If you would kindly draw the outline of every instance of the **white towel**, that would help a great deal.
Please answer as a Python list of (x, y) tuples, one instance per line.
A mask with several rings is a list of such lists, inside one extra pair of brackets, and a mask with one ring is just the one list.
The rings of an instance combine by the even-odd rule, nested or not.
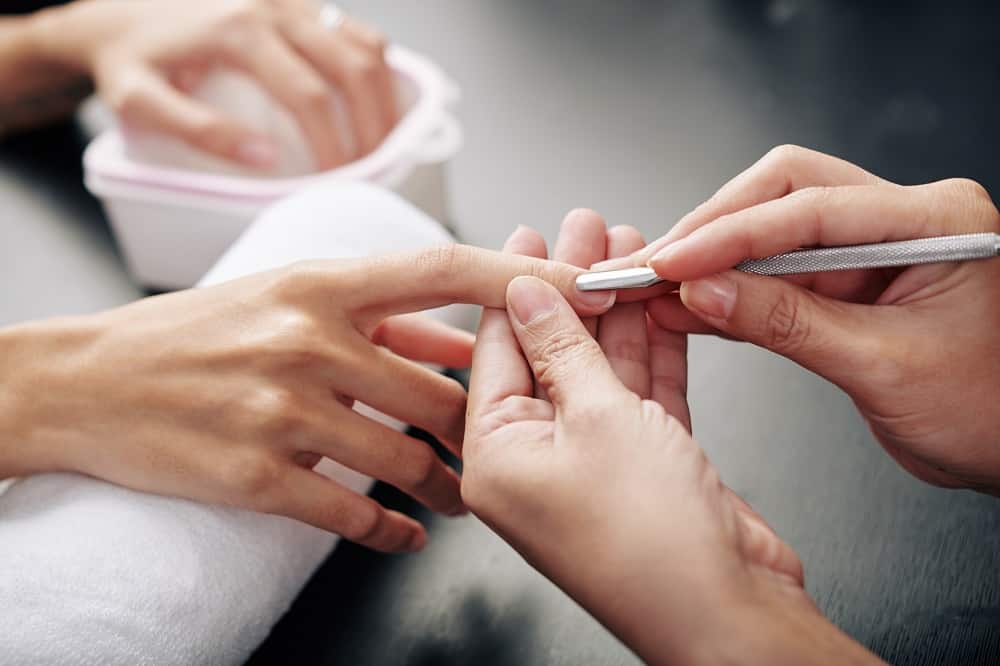
[[(336, 542), (335, 536), (289, 519), (139, 493), (78, 475), (54, 474), (22, 479), (0, 496), (0, 662), (14, 664), (114, 665), (236, 664), (244, 661), (265, 637)], [(450, 242), (450, 238), (441, 226), (392, 194), (360, 184), (336, 184), (313, 188), (270, 207), (201, 282), (206, 285), (304, 258), (365, 255)], [(371, 480), (325, 459), (317, 469), (356, 490), (366, 493)], [(460, 323), (470, 310), (437, 310), (443, 319)]]

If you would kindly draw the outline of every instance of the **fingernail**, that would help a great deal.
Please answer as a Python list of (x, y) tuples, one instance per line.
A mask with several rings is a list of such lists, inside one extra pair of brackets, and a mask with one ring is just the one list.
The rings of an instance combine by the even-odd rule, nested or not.
[(239, 144), (238, 151), (239, 158), (243, 161), (253, 166), (262, 167), (268, 167), (273, 165), (277, 159), (277, 150), (272, 141), (264, 138), (250, 138)]
[(601, 271), (612, 270), (620, 268), (626, 268), (632, 266), (633, 260), (629, 257), (622, 257), (620, 258), (610, 259), (597, 262), (591, 265), (589, 269), (591, 271)]
[(684, 245), (684, 240), (679, 240), (668, 244), (653, 255), (647, 263), (649, 267), (653, 268), (659, 272), (662, 267), (670, 263), (672, 259)]
[(407, 550), (410, 552), (417, 552), (423, 549), (427, 542), (426, 532), (420, 530), (414, 534), (407, 546)]
[(555, 290), (536, 278), (522, 276), (514, 279), (508, 286), (507, 297), (515, 316), (522, 325), (526, 325), (537, 319), (545, 316), (554, 312), (557, 304), (555, 298)]
[(737, 285), (729, 279), (720, 275), (684, 283), (682, 287), (682, 300), (687, 307), (708, 317), (720, 319), (727, 319), (732, 313), (737, 295)]
[(578, 304), (603, 312), (609, 309), (614, 305), (616, 298), (616, 292), (612, 291), (585, 292), (578, 290), (576, 297)]

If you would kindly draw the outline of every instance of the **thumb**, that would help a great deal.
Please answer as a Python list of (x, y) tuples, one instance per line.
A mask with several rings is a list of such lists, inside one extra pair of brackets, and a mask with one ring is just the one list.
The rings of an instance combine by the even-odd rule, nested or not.
[(586, 409), (595, 397), (606, 403), (610, 392), (627, 390), (617, 377), (597, 342), (590, 334), (580, 319), (560, 293), (551, 285), (537, 278), (524, 276), (511, 281), (507, 290), (508, 314), (517, 339), (538, 383), (557, 409)]
[(871, 307), (840, 302), (821, 296), (784, 279), (760, 276), (732, 270), (705, 278), (683, 283), (680, 290), (681, 299), (688, 310), (710, 325), (733, 337), (753, 343), (782, 355), (842, 386), (856, 377), (859, 369), (865, 367), (876, 353)]

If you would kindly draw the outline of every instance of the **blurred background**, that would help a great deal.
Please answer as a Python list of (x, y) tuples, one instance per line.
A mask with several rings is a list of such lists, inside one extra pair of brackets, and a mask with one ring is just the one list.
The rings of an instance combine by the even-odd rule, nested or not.
[[(843, 157), (893, 181), (910, 184), (957, 176), (975, 178), (996, 195), (1000, 169), (993, 147), (1000, 145), (998, 3), (988, 2), (755, 1), (431, 0), (409, 3), (355, 0), (341, 6), (382, 29), (391, 39), (429, 56), (460, 84), (464, 95), (458, 109), (467, 141), (448, 171), (452, 221), (464, 241), (497, 249), (517, 223), (537, 227), (552, 242), (564, 213), (576, 206), (594, 207), (612, 224), (633, 224), (652, 239), (776, 144), (795, 143)], [(895, 663), (997, 663), (1000, 659), (1000, 509), (993, 498), (925, 487), (890, 462), (841, 392), (788, 362), (745, 346), (710, 339), (691, 343), (691, 395), (695, 432), (729, 484), (755, 506), (803, 557), (808, 588), (823, 611), (849, 634)], [(406, 558), (384, 557), (344, 544), (332, 555), (250, 663), (399, 664), (631, 664), (634, 657), (473, 518), (451, 521), (432, 517), (381, 486), (379, 496), (430, 523), (431, 544), (425, 552)], [(101, 211), (80, 183), (79, 155), (88, 135), (76, 125), (65, 125), (0, 142), (0, 323), (110, 307), (142, 295), (123, 268)]]

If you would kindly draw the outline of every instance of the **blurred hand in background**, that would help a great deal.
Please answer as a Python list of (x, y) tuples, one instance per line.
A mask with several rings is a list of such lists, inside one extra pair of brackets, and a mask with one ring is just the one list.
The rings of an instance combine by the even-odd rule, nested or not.
[[(385, 40), (377, 31), (348, 16), (328, 26), (321, 19), (321, 4), (309, 0), (84, 0), (27, 16), (0, 20), (0, 35), (6, 37), (0, 53), (0, 129), (36, 124), (72, 109), (81, 91), (80, 77), (91, 77), (99, 93), (126, 123), (138, 128), (166, 133), (210, 154), (253, 167), (268, 168), (276, 161), (278, 148), (272, 138), (240, 123), (190, 96), (207, 72), (220, 65), (249, 75), (296, 119), (321, 169), (336, 167), (371, 152), (387, 135), (398, 119), (392, 74), (385, 61)], [(331, 86), (343, 93), (355, 140), (339, 136), (335, 124)]]

